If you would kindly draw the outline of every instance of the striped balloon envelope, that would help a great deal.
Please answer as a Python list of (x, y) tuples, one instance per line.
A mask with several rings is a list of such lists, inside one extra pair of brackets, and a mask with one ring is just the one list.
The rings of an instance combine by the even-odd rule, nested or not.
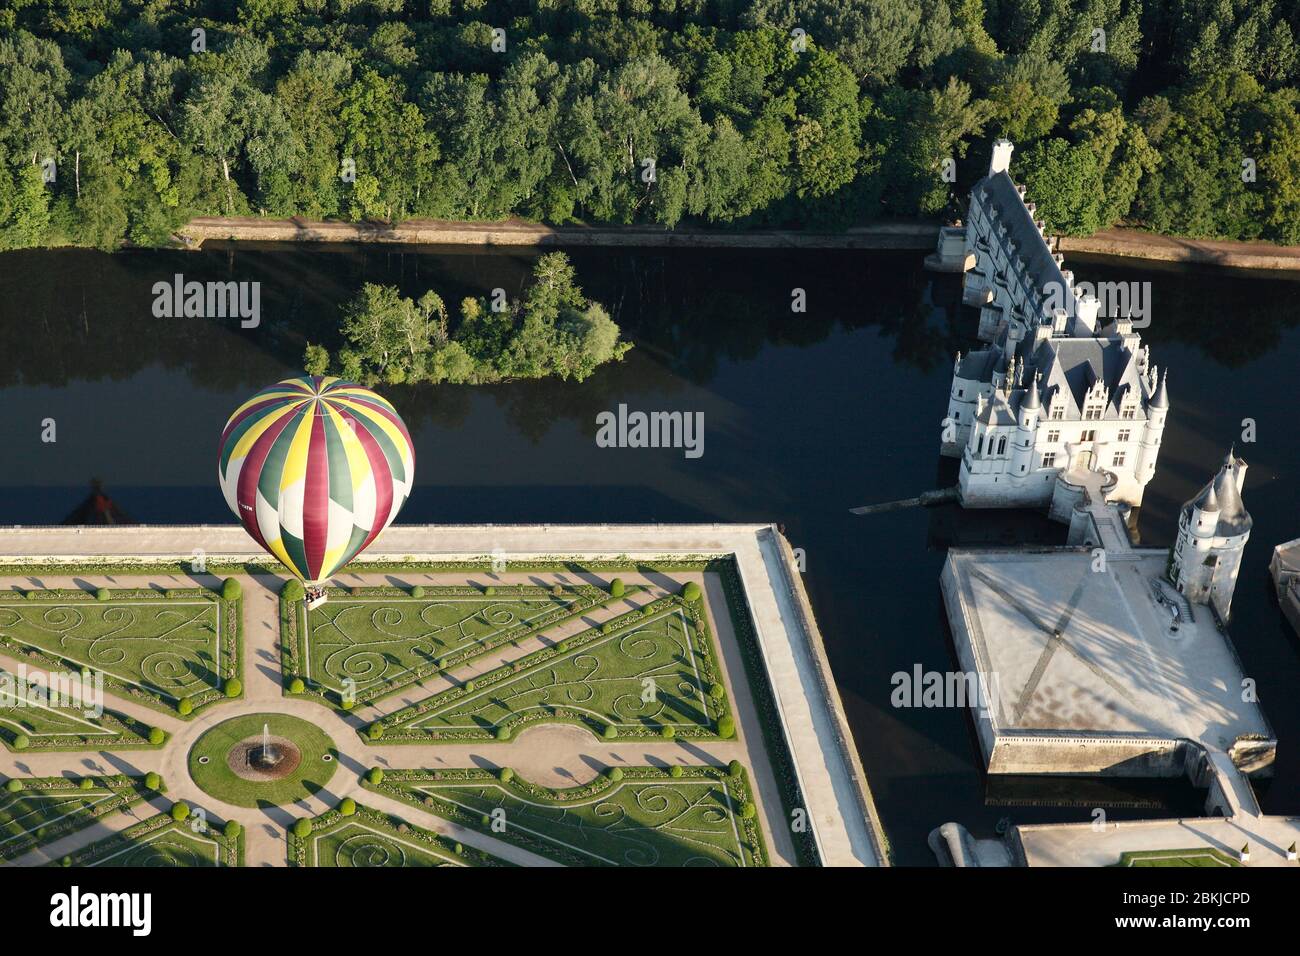
[(330, 376), (304, 376), (285, 380), (258, 392), (231, 415), (222, 434), (219, 458), (219, 480), (228, 505), (254, 539), (307, 584), (322, 582), (347, 564), (390, 524), (411, 492), (415, 455), (407, 429), (392, 405), (367, 387)]

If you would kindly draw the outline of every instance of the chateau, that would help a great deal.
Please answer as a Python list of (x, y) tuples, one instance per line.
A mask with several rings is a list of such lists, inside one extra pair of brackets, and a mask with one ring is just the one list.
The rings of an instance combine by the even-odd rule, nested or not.
[(1167, 387), (1128, 315), (1103, 315), (1099, 298), (1075, 282), (1021, 187), (1008, 175), (1013, 144), (999, 139), (994, 145), (988, 174), (972, 188), (965, 229), (946, 229), (940, 239), (939, 258), (951, 261), (959, 257), (964, 276), (964, 301), (980, 308), (978, 335), (990, 347), (957, 355), (941, 446), (942, 454), (961, 458), (959, 485), (961, 501), (965, 507), (1046, 507), (1056, 516), (1066, 515), (1084, 487), (1096, 481), (1107, 502), (1138, 506), (1154, 473), (1169, 404)]

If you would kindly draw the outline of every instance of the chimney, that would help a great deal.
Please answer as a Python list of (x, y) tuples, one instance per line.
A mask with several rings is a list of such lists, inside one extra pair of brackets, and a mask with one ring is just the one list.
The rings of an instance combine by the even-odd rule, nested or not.
[(1244, 459), (1238, 458), (1234, 455), (1232, 468), (1235, 481), (1239, 494), (1243, 492), (1244, 488), (1244, 477), (1248, 466)]
[(1084, 295), (1077, 298), (1076, 313), (1076, 318), (1091, 331), (1095, 331), (1097, 317), (1100, 306), (1099, 300), (1091, 295)]
[(993, 145), (989, 169), (990, 176), (1000, 173), (1008, 173), (1014, 146), (1010, 141), (1005, 139), (997, 139)]

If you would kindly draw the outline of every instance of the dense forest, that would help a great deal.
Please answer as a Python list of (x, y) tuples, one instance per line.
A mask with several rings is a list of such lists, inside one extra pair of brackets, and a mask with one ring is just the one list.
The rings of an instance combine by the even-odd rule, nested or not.
[(837, 229), (883, 217), (948, 216), (987, 162), (989, 139), (1005, 135), (1017, 143), (1015, 171), (1056, 231), (1084, 234), (1121, 221), (1173, 234), (1300, 242), (1300, 0), (0, 0), (0, 249), (68, 242), (111, 249), (123, 242), (162, 244), (196, 215), (489, 219), (515, 215), (553, 223), (642, 223)]

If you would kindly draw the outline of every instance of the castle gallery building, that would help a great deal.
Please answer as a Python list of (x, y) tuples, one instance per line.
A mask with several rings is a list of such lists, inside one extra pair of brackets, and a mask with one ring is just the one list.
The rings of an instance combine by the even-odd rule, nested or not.
[(956, 358), (941, 453), (962, 458), (958, 486), (965, 507), (1047, 507), (1055, 515), (1077, 499), (1083, 476), (1103, 474), (1105, 500), (1137, 506), (1154, 472), (1168, 409), (1166, 386), (1128, 315), (1101, 315), (1102, 303), (1090, 290), (1078, 286), (1035, 215), (1035, 207), (1008, 174), (1013, 144), (1003, 139), (995, 142), (988, 174), (972, 188), (964, 234), (964, 301), (980, 308), (979, 338), (991, 345)]

